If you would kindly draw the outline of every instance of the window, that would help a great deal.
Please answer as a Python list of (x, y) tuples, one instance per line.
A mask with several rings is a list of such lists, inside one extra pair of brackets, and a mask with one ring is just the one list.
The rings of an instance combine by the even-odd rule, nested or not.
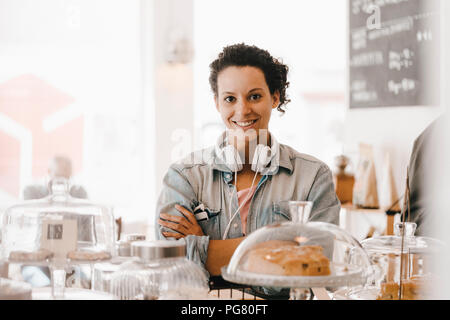
[(0, 2), (0, 199), (3, 208), (18, 200), (24, 187), (29, 183), (45, 183), (49, 161), (56, 153), (71, 157), (74, 171), (73, 181), (84, 186), (93, 202), (114, 206), (115, 215), (132, 220), (145, 220), (150, 211), (154, 211), (154, 194), (147, 189), (151, 178), (145, 173), (152, 164), (145, 133), (152, 123), (145, 123), (142, 75), (141, 1), (135, 0), (130, 1), (106, 0), (80, 1), (75, 0), (61, 1), (8, 0)]

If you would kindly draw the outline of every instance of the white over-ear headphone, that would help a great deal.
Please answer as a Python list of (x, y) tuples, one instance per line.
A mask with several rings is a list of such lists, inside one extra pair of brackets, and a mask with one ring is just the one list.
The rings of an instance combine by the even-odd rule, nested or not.
[[(278, 149), (279, 147), (277, 142), (272, 136), (272, 148), (262, 144), (257, 145), (254, 152), (251, 170), (255, 172), (255, 175), (252, 182), (251, 188), (253, 188), (258, 172), (262, 174), (268, 170), (273, 170), (278, 164), (272, 164), (272, 167), (266, 168), (278, 153)], [(237, 185), (237, 172), (243, 170), (243, 163), (239, 154), (239, 153), (233, 145), (227, 145), (225, 137), (226, 133), (224, 133), (219, 139), (218, 143), (216, 145), (216, 155), (219, 162), (226, 165), (229, 169), (235, 173), (235, 182)], [(250, 193), (248, 195), (233, 215), (229, 214), (230, 219), (223, 235), (222, 239), (225, 240), (229, 231), (232, 222), (241, 208), (248, 200)], [(230, 197), (230, 204), (233, 194), (234, 196), (234, 190)]]
[[(243, 162), (241, 158), (239, 153), (233, 145), (227, 145), (223, 135), (219, 139), (219, 141), (216, 145), (216, 151), (217, 161), (222, 164), (226, 165), (232, 172), (237, 172), (243, 170)], [(277, 153), (278, 149), (278, 144), (274, 138), (272, 144), (272, 148), (268, 146), (262, 144), (258, 144), (255, 149), (255, 150), (251, 164), (251, 170), (257, 173), (262, 173), (269, 168), (267, 167)]]
[(239, 154), (233, 145), (225, 145), (222, 149), (220, 146), (216, 146), (216, 154), (219, 161), (224, 164), (233, 172), (238, 172), (242, 170), (243, 168), (243, 163)]
[(260, 172), (260, 173), (264, 171), (271, 161), (274, 155), (273, 154), (272, 150), (269, 146), (261, 145), (263, 144), (258, 144), (255, 150), (251, 167), (252, 171), (256, 172), (256, 173)]

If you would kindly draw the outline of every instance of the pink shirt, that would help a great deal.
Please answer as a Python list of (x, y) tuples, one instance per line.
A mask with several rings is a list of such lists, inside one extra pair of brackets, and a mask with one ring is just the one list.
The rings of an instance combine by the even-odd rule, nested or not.
[[(245, 235), (246, 231), (246, 226), (249, 209), (251, 201), (256, 190), (257, 186), (252, 187), (254, 188), (250, 188), (239, 191), (237, 194), (238, 199), (239, 207), (241, 207), (240, 212), (241, 221), (242, 229), (243, 234)], [(245, 204), (243, 204), (244, 199), (245, 200)]]

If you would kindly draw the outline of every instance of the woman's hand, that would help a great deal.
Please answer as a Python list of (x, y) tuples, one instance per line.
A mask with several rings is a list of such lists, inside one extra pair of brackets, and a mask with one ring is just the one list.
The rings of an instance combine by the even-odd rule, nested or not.
[(167, 238), (172, 238), (179, 239), (189, 235), (204, 236), (204, 234), (194, 215), (190, 211), (179, 205), (175, 205), (175, 208), (184, 216), (179, 216), (162, 213), (160, 214), (160, 218), (168, 221), (164, 221), (158, 218), (158, 223), (162, 226), (169, 228), (177, 232), (161, 232)]

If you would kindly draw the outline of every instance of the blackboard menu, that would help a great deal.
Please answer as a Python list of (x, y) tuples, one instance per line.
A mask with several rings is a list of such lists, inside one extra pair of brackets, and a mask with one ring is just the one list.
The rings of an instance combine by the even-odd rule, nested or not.
[(349, 51), (349, 98), (350, 108), (361, 108), (403, 106), (438, 106), (440, 101), (440, 0), (349, 0), (349, 28), (350, 32)]

